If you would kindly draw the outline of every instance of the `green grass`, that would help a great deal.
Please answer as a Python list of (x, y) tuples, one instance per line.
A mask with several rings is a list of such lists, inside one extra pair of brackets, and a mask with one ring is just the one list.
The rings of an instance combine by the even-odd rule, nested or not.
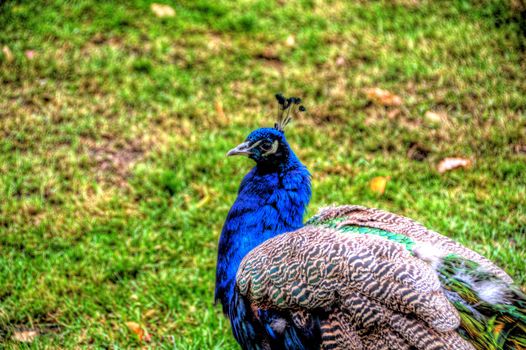
[[(216, 246), (222, 224), (241, 179), (252, 165), (248, 159), (225, 159), (226, 151), (241, 141), (253, 128), (272, 125), (275, 113), (274, 92), (303, 96), (308, 111), (287, 130), (289, 141), (313, 174), (313, 194), (309, 215), (322, 205), (352, 203), (383, 208), (411, 217), (481, 253), (505, 268), (523, 286), (526, 282), (526, 117), (526, 44), (518, 1), (348, 1), (176, 1), (176, 17), (159, 19), (152, 14), (149, 1), (51, 1), (7, 1), (0, 5), (0, 47), (8, 46), (14, 59), (0, 54), (0, 341), (6, 348), (125, 348), (142, 346), (125, 325), (132, 320), (144, 326), (152, 336), (151, 346), (172, 349), (236, 349), (227, 321), (213, 303)], [(399, 111), (369, 103), (363, 89), (379, 87), (400, 95), (404, 102)], [(439, 175), (434, 166), (441, 158), (460, 155), (474, 160), (473, 168)], [(371, 178), (380, 175), (391, 176), (384, 196), (374, 195), (367, 186)], [(31, 343), (18, 343), (12, 335), (22, 329), (38, 329), (42, 333)], [(428, 109), (447, 113), (447, 122), (431, 123), (423, 117)], [(406, 156), (410, 147), (419, 147), (429, 154), (419, 162)], [(36, 51), (32, 61), (24, 55), (27, 49)], [(296, 41), (292, 46), (285, 44), (291, 34)]]

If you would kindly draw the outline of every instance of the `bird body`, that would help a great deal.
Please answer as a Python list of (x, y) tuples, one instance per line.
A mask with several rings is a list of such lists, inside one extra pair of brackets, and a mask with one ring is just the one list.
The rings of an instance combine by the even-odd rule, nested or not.
[[(306, 207), (311, 197), (310, 174), (284, 142), (284, 138), (282, 134), (273, 129), (259, 129), (257, 133), (252, 135), (254, 139), (258, 139), (263, 135), (271, 135), (282, 142), (284, 161), (279, 164), (267, 164), (263, 162), (254, 167), (245, 177), (240, 186), (237, 199), (230, 210), (223, 228), (220, 240), (216, 276), (216, 286), (215, 299), (221, 301), (224, 312), (230, 317), (234, 333), (237, 339), (244, 339), (248, 343), (258, 344), (260, 335), (265, 333), (261, 326), (252, 320), (253, 314), (245, 298), (241, 297), (235, 287), (237, 270), (242, 259), (252, 250), (265, 241), (281, 233), (295, 230), (303, 226), (303, 218)], [(258, 349), (262, 347), (255, 345), (248, 348)]]
[(285, 139), (283, 128), (290, 119), (289, 113), (298, 103), (298, 99), (278, 97), (280, 112), (275, 128), (263, 128), (252, 132), (244, 143), (230, 151), (229, 155), (244, 154), (256, 161), (256, 165), (242, 181), (237, 198), (228, 215), (220, 238), (216, 279), (216, 296), (230, 320), (235, 337), (243, 349), (514, 349), (526, 349), (526, 297), (506, 273), (484, 257), (410, 219), (376, 209), (354, 206), (326, 207), (303, 225), (303, 216), (311, 195), (310, 174), (297, 158)]

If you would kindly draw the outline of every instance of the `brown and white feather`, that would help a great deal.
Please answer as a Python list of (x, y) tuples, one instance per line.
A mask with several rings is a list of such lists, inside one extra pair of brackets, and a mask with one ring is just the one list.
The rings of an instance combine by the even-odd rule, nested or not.
[[(253, 305), (264, 309), (301, 310), (292, 314), (293, 321), (299, 325), (308, 321), (308, 311), (319, 309), (327, 310), (330, 314), (320, 325), (324, 349), (371, 349), (373, 343), (375, 349), (448, 349), (471, 350), (473, 346), (460, 337), (455, 331), (460, 322), (458, 313), (445, 296), (432, 263), (417, 254), (413, 255), (401, 244), (376, 235), (340, 231), (336, 228), (310, 225), (296, 231), (283, 234), (266, 241), (248, 254), (243, 260), (237, 273), (237, 286), (241, 294), (247, 297)], [(506, 273), (478, 254), (431, 230), (412, 220), (376, 209), (371, 209), (359, 206), (342, 206), (322, 209), (317, 215), (318, 219), (344, 218), (339, 225), (353, 225), (366, 226), (386, 230), (409, 237), (419, 245), (432, 245), (445, 254), (455, 253), (475, 261), (506, 280), (511, 280)]]

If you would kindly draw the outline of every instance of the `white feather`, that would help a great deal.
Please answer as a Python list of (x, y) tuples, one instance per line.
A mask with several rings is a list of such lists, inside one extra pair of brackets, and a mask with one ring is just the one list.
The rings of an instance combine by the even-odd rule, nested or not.
[(478, 281), (474, 279), (474, 277), (462, 271), (457, 271), (454, 276), (455, 279), (461, 280), (470, 286), (473, 290), (478, 295), (480, 299), (490, 304), (497, 304), (502, 303), (507, 304), (511, 303), (506, 299), (507, 290), (508, 286), (504, 282), (498, 281)]
[(278, 333), (283, 333), (287, 325), (287, 321), (286, 320), (282, 318), (279, 318), (272, 321), (271, 324), (272, 329)]
[(425, 261), (435, 270), (437, 269), (440, 263), (442, 258), (446, 255), (441, 249), (437, 247), (427, 243), (418, 243), (413, 249), (413, 253), (419, 258), (424, 261)]
[(503, 284), (490, 281), (483, 281), (485, 282), (480, 282), (475, 286), (475, 290), (480, 298), (488, 303), (493, 304), (505, 303), (506, 304), (510, 302), (506, 298), (506, 292), (507, 286)]

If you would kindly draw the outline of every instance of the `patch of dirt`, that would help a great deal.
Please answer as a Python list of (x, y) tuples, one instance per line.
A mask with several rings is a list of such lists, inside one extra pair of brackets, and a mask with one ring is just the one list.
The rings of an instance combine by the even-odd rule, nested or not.
[(344, 116), (331, 109), (325, 103), (309, 110), (308, 111), (308, 119), (305, 119), (307, 123), (311, 122), (314, 126), (320, 126), (334, 124), (341, 124), (346, 122)]
[(121, 50), (125, 51), (131, 55), (139, 56), (150, 52), (152, 48), (147, 36), (143, 34), (141, 37), (142, 40), (140, 44), (132, 44), (125, 40), (125, 38), (117, 36), (112, 36), (108, 34), (97, 33), (81, 47), (80, 52), (84, 55), (89, 56), (95, 54), (105, 48), (110, 48), (114, 50)]
[(107, 183), (123, 187), (127, 187), (127, 180), (131, 168), (138, 160), (142, 158), (146, 151), (145, 146), (138, 141), (124, 142), (113, 139), (105, 139), (102, 141), (96, 141), (89, 139), (83, 142), (87, 148), (87, 152), (93, 165), (92, 168), (95, 173), (97, 181), (103, 183)]
[(269, 66), (276, 69), (281, 70), (283, 69), (284, 64), (277, 53), (276, 54), (276, 50), (270, 47), (267, 47), (261, 52), (255, 55), (255, 58), (262, 61), (264, 65)]
[(58, 324), (56, 315), (52, 313), (45, 314), (37, 314), (32, 320), (28, 320), (17, 324), (8, 322), (7, 326), (0, 327), (0, 343), (8, 340), (9, 339), (16, 342), (30, 344), (38, 337), (42, 335), (49, 334), (58, 335), (62, 330), (60, 325)]
[(421, 2), (418, 0), (391, 0), (391, 3), (394, 5), (403, 6), (411, 8), (412, 7), (417, 7), (421, 5)]
[(91, 50), (95, 47), (100, 46), (107, 45), (113, 48), (122, 48), (124, 41), (121, 37), (110, 37), (105, 34), (101, 33), (96, 33), (91, 39), (86, 42), (85, 46), (81, 49), (83, 52), (87, 52)]
[(516, 144), (512, 146), (512, 148), (514, 153), (519, 154), (526, 155), (526, 144)]
[(224, 50), (228, 50), (232, 49), (232, 44), (230, 38), (226, 37), (221, 33), (210, 32), (212, 33), (206, 33), (207, 39), (208, 39), (207, 44), (207, 48), (212, 52), (216, 54), (217, 54)]
[(410, 131), (420, 130), (421, 126), (421, 123), (419, 119), (409, 117), (410, 113), (406, 108), (402, 108), (382, 107), (369, 103), (365, 109), (367, 116), (364, 122), (366, 126), (375, 125), (389, 125), (385, 123), (390, 123), (397, 128), (403, 128)]
[(418, 144), (419, 143), (412, 142), (409, 146), (407, 153), (408, 158), (412, 160), (419, 161), (423, 161), (427, 158), (430, 153), (430, 150), (423, 146)]
[(336, 175), (350, 177), (354, 176), (355, 172), (355, 170), (351, 164), (340, 164), (336, 163), (338, 164), (332, 164), (321, 170), (324, 174), (329, 175)]

